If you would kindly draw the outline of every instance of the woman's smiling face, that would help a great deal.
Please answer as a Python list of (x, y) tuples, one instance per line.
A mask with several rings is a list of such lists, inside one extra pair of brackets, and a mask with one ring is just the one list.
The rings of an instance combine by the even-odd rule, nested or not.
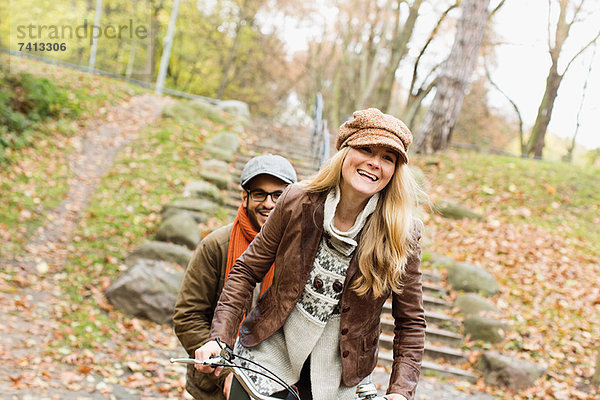
[(394, 173), (398, 155), (395, 151), (389, 148), (381, 146), (362, 146), (357, 148), (352, 147), (348, 152), (342, 165), (342, 179), (340, 184), (343, 193), (351, 193), (365, 199), (379, 192), (385, 188), (391, 179)]

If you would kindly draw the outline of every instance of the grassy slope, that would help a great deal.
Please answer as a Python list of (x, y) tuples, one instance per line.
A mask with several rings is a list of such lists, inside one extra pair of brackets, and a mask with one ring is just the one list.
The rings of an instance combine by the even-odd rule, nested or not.
[[(85, 130), (86, 124), (93, 118), (101, 119), (107, 108), (140, 92), (139, 88), (110, 79), (25, 59), (12, 58), (10, 66), (12, 71), (24, 71), (50, 79), (69, 91), (74, 99), (81, 105), (82, 114), (75, 120), (70, 119), (50, 120), (42, 122), (34, 133), (34, 146), (13, 152), (8, 155), (9, 163), (0, 165), (0, 258), (13, 258), (23, 252), (23, 246), (35, 229), (44, 223), (46, 213), (60, 204), (69, 189), (67, 180), (74, 174), (69, 169), (67, 163), (69, 155), (74, 151), (73, 137)], [(9, 63), (7, 55), (0, 55), (0, 62)]]
[[(433, 201), (441, 198), (454, 200), (490, 217), (495, 217), (513, 223), (525, 222), (551, 230), (564, 237), (585, 243), (583, 250), (595, 256), (600, 256), (600, 231), (596, 228), (600, 222), (600, 167), (580, 166), (558, 162), (536, 161), (529, 159), (470, 153), (450, 153), (446, 155), (417, 161), (417, 165), (422, 165), (431, 183), (430, 191)], [(432, 160), (429, 167), (423, 165)]]

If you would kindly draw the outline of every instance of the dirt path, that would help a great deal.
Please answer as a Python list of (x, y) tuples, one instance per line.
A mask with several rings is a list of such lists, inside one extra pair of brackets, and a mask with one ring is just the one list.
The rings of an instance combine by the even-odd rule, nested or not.
[(73, 231), (90, 198), (102, 177), (112, 165), (114, 157), (123, 146), (136, 138), (140, 129), (148, 125), (160, 115), (160, 110), (169, 102), (168, 98), (150, 95), (132, 97), (129, 102), (121, 106), (117, 106), (108, 112), (105, 120), (99, 121), (77, 140), (76, 145), (77, 151), (69, 162), (70, 169), (76, 174), (69, 183), (70, 187), (69, 192), (62, 204), (50, 213), (47, 223), (38, 230), (33, 241), (27, 245), (28, 259), (24, 260), (28, 267), (44, 262), (48, 264), (51, 270), (60, 270), (64, 264)]
[(135, 139), (139, 131), (159, 117), (163, 107), (171, 101), (167, 98), (148, 94), (133, 97), (126, 102), (110, 109), (103, 119), (93, 121), (83, 134), (75, 139), (77, 149), (69, 161), (69, 166), (74, 175), (69, 182), (69, 191), (63, 202), (48, 215), (47, 222), (33, 235), (33, 239), (26, 245), (26, 255), (16, 261), (12, 267), (16, 268), (19, 287), (0, 292), (0, 391), (1, 399), (77, 399), (114, 398), (118, 399), (137, 398), (118, 386), (110, 395), (101, 393), (106, 384), (99, 378), (91, 375), (83, 382), (72, 381), (73, 375), (67, 366), (56, 365), (50, 357), (44, 355), (44, 350), (56, 340), (50, 334), (57, 321), (55, 306), (60, 300), (61, 293), (53, 282), (54, 275), (62, 270), (71, 247), (74, 230), (102, 177), (111, 167), (115, 156), (123, 146)]

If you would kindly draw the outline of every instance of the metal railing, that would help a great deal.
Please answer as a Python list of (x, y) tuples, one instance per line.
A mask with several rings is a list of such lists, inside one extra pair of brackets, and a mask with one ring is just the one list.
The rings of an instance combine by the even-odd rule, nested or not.
[(313, 159), (319, 166), (325, 162), (330, 156), (330, 136), (327, 127), (327, 121), (323, 119), (323, 98), (321, 93), (317, 93), (314, 111), (314, 126), (311, 141), (311, 152)]
[[(88, 66), (84, 66), (63, 61), (44, 57), (38, 55), (16, 51), (4, 48), (0, 48), (1, 52), (14, 56), (32, 59), (53, 65), (59, 65), (75, 69), (83, 72), (96, 74), (113, 78), (128, 82), (148, 89), (156, 89), (156, 83), (142, 81), (132, 78), (94, 68), (91, 71)], [(162, 93), (178, 97), (194, 100), (200, 100), (214, 104), (219, 104), (221, 100), (198, 95), (167, 88), (163, 88)]]

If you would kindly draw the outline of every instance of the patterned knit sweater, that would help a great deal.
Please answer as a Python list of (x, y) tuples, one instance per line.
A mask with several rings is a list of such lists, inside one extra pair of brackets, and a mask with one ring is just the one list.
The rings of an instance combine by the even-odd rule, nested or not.
[[(334, 228), (333, 221), (336, 207), (339, 201), (339, 192), (337, 188), (330, 191), (325, 203), (324, 224), (324, 233), (319, 245), (313, 266), (299, 300), (281, 329), (256, 347), (246, 348), (236, 342), (235, 352), (264, 366), (290, 385), (298, 382), (303, 365), (310, 355), (310, 375), (313, 400), (354, 399), (355, 388), (344, 386), (341, 380), (342, 369), (339, 348), (339, 327), (340, 321), (339, 306), (347, 269), (357, 244), (356, 237), (364, 225), (367, 218), (374, 210), (378, 200), (378, 194), (372, 196), (365, 208), (356, 219), (354, 226), (344, 233)], [(270, 395), (283, 389), (281, 385), (258, 374), (248, 372), (247, 374), (261, 392), (266, 395)], [(256, 369), (256, 366), (243, 362), (242, 365)]]

